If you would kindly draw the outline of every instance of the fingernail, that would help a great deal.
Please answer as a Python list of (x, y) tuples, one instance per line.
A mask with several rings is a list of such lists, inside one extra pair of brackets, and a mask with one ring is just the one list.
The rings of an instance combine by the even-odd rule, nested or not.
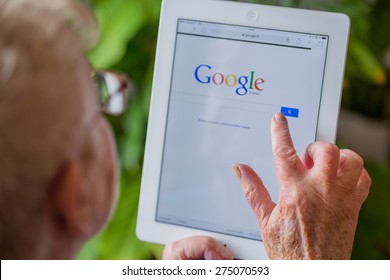
[(219, 251), (219, 255), (224, 259), (226, 260), (230, 260), (234, 258), (234, 256), (232, 252), (226, 247), (224, 246), (225, 247), (221, 247)]
[(242, 178), (242, 174), (239, 168), (235, 163), (232, 167), (232, 170), (236, 177), (240, 180)]
[(277, 122), (286, 122), (287, 120), (283, 114), (279, 112), (275, 114), (274, 117)]

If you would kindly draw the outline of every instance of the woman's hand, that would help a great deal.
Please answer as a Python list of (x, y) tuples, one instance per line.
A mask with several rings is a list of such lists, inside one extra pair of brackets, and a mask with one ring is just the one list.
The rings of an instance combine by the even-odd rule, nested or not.
[(315, 142), (309, 146), (302, 160), (297, 155), (290, 134), (287, 121), (283, 114), (277, 113), (272, 120), (272, 143), (277, 175), (279, 183), (279, 200), (277, 204), (273, 203), (267, 190), (259, 176), (247, 165), (238, 164), (233, 166), (233, 171), (239, 179), (245, 195), (257, 218), (261, 231), (265, 247), (271, 259), (347, 259), (351, 257), (352, 247), (360, 209), (368, 195), (371, 183), (371, 179), (363, 166), (363, 160), (355, 153), (349, 150), (339, 150), (337, 146), (323, 142)]

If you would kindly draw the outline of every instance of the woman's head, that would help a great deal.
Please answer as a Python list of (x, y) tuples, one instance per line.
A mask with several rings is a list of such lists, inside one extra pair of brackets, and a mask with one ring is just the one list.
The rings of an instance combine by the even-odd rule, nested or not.
[(86, 36), (85, 29), (97, 34), (97, 30), (93, 31), (94, 19), (86, 7), (74, 0), (52, 1), (46, 0), (33, 1), (14, 0), (0, 2), (0, 250), (1, 258), (72, 258), (83, 242), (98, 231), (107, 221), (116, 196), (117, 169), (115, 148), (111, 131), (107, 123), (101, 115), (95, 86), (92, 80), (92, 69), (85, 59), (83, 53), (87, 45), (78, 35)]

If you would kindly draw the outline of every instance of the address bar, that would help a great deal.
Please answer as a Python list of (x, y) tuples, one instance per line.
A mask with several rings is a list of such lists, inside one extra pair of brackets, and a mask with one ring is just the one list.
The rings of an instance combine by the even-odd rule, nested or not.
[(234, 39), (245, 39), (253, 41), (262, 42), (279, 43), (286, 44), (290, 43), (291, 39), (290, 37), (265, 34), (257, 33), (244, 32), (235, 30), (219, 29), (214, 28), (216, 29), (212, 29), (212, 34), (216, 36), (226, 37)]

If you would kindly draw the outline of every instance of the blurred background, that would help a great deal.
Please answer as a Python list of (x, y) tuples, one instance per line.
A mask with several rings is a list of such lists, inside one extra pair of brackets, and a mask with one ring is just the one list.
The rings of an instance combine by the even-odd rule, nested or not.
[[(364, 157), (367, 169), (373, 180), (370, 195), (362, 209), (357, 230), (352, 259), (390, 259), (390, 84), (389, 80), (390, 68), (390, 24), (390, 0), (247, 0), (238, 2), (248, 2), (347, 13), (352, 23), (338, 135), (338, 143), (340, 147), (353, 149)], [(118, 117), (110, 118), (115, 133), (118, 146), (121, 166), (120, 197), (118, 205), (112, 220), (105, 230), (86, 245), (79, 254), (78, 259), (161, 259), (162, 246), (140, 242), (135, 235), (135, 231), (141, 175), (149, 106), (161, 0), (82, 0), (94, 10), (99, 20), (101, 32), (100, 44), (87, 55), (94, 68), (116, 69), (127, 73), (135, 87), (135, 94), (125, 115)]]

